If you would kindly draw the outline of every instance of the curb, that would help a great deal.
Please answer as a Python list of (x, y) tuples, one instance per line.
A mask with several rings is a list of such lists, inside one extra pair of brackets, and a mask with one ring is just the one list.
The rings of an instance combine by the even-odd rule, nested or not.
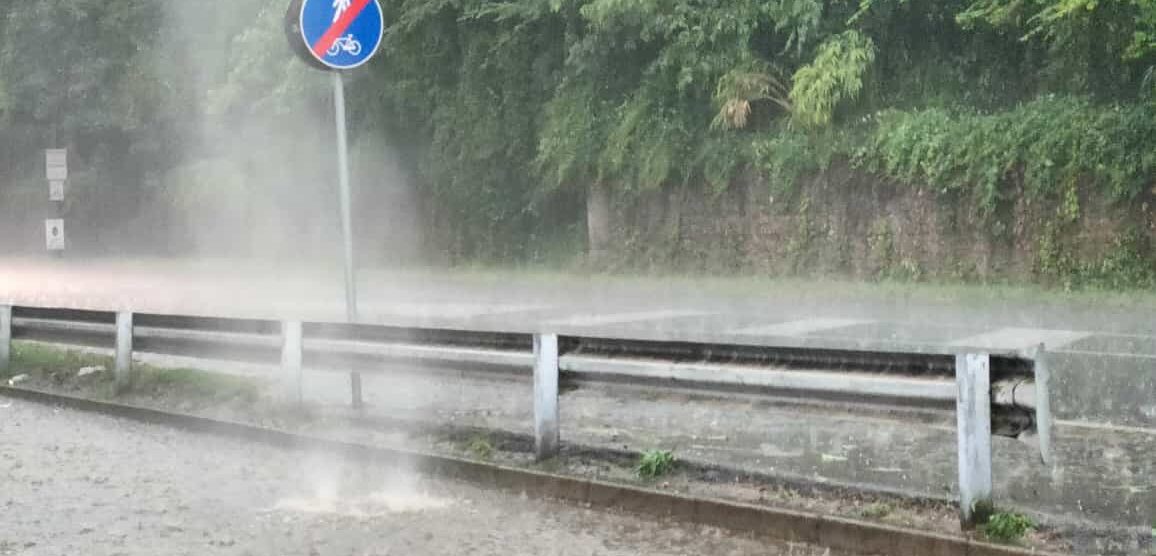
[(865, 554), (931, 556), (1059, 556), (1049, 553), (984, 543), (965, 538), (925, 532), (842, 518), (723, 500), (699, 498), (631, 486), (496, 465), (447, 456), (380, 447), (303, 435), (240, 423), (24, 389), (0, 386), (0, 396), (129, 419), (150, 424), (161, 424), (184, 430), (230, 437), (295, 449), (320, 449), (367, 461), (414, 463), (424, 474), (460, 480), (482, 486), (629, 512), (673, 519), (793, 542), (803, 542), (833, 549)]

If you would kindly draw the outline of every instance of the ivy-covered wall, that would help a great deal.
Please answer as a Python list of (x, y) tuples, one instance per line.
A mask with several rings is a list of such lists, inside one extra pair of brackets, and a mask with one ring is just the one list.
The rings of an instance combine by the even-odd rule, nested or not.
[(1075, 194), (1058, 198), (1032, 197), (1020, 182), (1001, 189), (995, 206), (925, 183), (906, 183), (858, 168), (846, 159), (835, 159), (822, 171), (803, 174), (787, 194), (757, 174), (744, 175), (734, 187), (718, 195), (705, 195), (692, 188), (670, 189), (632, 199), (620, 198), (613, 225), (613, 251), (598, 262), (603, 268), (749, 274), (772, 276), (822, 276), (876, 280), (939, 280), (943, 281), (1037, 283), (1070, 289), (1092, 287), (1119, 289), (1156, 288), (1156, 189), (1149, 189), (1129, 202), (1120, 202), (1081, 181), (1074, 187)]

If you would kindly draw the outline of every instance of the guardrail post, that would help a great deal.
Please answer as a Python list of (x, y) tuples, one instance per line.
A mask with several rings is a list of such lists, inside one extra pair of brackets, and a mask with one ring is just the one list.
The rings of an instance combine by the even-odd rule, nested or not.
[(116, 338), (115, 361), (115, 385), (118, 392), (123, 391), (129, 384), (132, 365), (133, 341), (133, 312), (122, 311), (116, 314)]
[(554, 334), (535, 334), (534, 339), (534, 353), (535, 357), (534, 378), (535, 446), (537, 459), (546, 459), (557, 455), (560, 442), (558, 397), (559, 387), (559, 361), (558, 336)]
[(362, 377), (360, 372), (350, 372), (351, 400), (351, 407), (356, 410), (361, 410), (364, 406), (364, 401), (362, 383)]
[(10, 367), (11, 353), (12, 325), (12, 306), (6, 305), (0, 305), (0, 371), (5, 371)]
[(1036, 391), (1035, 392), (1036, 431), (1042, 463), (1051, 466), (1054, 462), (1052, 448), (1052, 439), (1053, 419), (1050, 402), (1051, 376), (1048, 364), (1048, 357), (1045, 345), (1041, 344), (1030, 351), (1030, 357), (1033, 362)]
[(956, 373), (958, 389), (957, 410), (957, 429), (960, 508), (961, 524), (965, 529), (973, 527), (992, 511), (992, 465), (990, 359), (988, 354), (961, 354), (956, 356)]
[(298, 404), (302, 402), (303, 329), (302, 321), (283, 321), (282, 326), (282, 341), (281, 364), (283, 369), (286, 400), (290, 403)]

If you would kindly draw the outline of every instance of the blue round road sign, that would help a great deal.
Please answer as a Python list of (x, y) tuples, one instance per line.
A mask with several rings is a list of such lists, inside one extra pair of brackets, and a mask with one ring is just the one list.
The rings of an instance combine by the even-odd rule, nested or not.
[(383, 12), (379, 0), (304, 0), (301, 5), (300, 20), (301, 35), (310, 54), (322, 64), (330, 68), (340, 70), (355, 68), (367, 62), (378, 50), (382, 41), (384, 30)]

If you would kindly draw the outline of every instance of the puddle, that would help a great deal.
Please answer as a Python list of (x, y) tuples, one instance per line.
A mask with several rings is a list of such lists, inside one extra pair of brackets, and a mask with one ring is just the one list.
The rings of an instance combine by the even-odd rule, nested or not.
[(353, 497), (323, 496), (281, 499), (274, 507), (272, 511), (304, 513), (309, 514), (328, 514), (352, 517), (374, 517), (392, 514), (424, 512), (449, 508), (451, 501), (422, 494), (407, 493), (380, 492), (365, 496)]

